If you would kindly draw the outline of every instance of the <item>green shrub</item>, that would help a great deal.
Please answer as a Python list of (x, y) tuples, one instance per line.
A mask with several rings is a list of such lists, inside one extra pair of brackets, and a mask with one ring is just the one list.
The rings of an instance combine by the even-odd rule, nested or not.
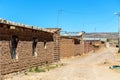
[(25, 70), (24, 74), (27, 75), (28, 74)]
[(44, 72), (46, 71), (42, 68), (39, 68), (38, 66), (36, 67), (35, 67), (34, 71), (37, 72)]
[(30, 67), (29, 70), (29, 72), (33, 72), (33, 68)]

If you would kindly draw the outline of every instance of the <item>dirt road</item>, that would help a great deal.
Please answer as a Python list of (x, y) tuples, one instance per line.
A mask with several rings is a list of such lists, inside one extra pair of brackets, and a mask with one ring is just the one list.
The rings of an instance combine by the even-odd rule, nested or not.
[(32, 73), (24, 76), (20, 76), (20, 75), (13, 78), (13, 80), (120, 80), (120, 73), (117, 73), (109, 69), (109, 66), (104, 65), (100, 65), (105, 62), (103, 61), (109, 61), (107, 62), (114, 63), (116, 61), (114, 57), (114, 53), (116, 53), (116, 48), (106, 48), (108, 49), (104, 49), (101, 51), (97, 52), (88, 54), (86, 57), (78, 57), (70, 59), (66, 59), (62, 60), (62, 62), (67, 64), (66, 66), (62, 66), (62, 67), (51, 70), (49, 72), (41, 73)]

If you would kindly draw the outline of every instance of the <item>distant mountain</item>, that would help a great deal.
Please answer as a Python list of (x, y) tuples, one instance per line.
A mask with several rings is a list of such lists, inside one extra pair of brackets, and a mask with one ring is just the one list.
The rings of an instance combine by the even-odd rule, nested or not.
[(108, 38), (110, 40), (118, 40), (118, 33), (116, 32), (99, 32), (101, 33), (95, 32), (97, 33), (86, 33), (84, 34), (84, 38), (95, 38), (93, 37), (98, 38)]

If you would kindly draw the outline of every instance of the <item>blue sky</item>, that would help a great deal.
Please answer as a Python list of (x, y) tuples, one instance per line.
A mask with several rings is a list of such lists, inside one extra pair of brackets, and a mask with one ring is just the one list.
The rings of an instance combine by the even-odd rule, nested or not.
[[(118, 16), (114, 15), (114, 12), (119, 12), (120, 10), (120, 0), (0, 0), (0, 17), (2, 18), (16, 22), (20, 22), (26, 24), (38, 26), (45, 28), (48, 28), (57, 27), (57, 19), (59, 19), (59, 21), (58, 26), (63, 29), (62, 30), (62, 31), (79, 32), (77, 31), (95, 32), (117, 32), (118, 30)], [(57, 18), (58, 14), (58, 11), (60, 11), (59, 16), (59, 18)]]

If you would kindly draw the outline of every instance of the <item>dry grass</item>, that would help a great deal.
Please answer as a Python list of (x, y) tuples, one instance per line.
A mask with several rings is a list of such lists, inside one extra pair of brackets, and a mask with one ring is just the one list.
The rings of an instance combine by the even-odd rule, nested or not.
[(116, 53), (115, 55), (115, 59), (116, 63), (120, 65), (120, 53)]
[[(33, 68), (29, 68), (28, 72), (41, 72), (45, 72), (50, 70), (56, 68), (66, 65), (65, 63), (60, 63), (58, 64), (47, 64), (43, 67), (37, 66)], [(27, 72), (25, 73), (26, 75), (27, 73)]]
[(114, 71), (120, 73), (120, 69), (111, 69)]
[(120, 53), (116, 53), (115, 56), (117, 59), (120, 59)]

